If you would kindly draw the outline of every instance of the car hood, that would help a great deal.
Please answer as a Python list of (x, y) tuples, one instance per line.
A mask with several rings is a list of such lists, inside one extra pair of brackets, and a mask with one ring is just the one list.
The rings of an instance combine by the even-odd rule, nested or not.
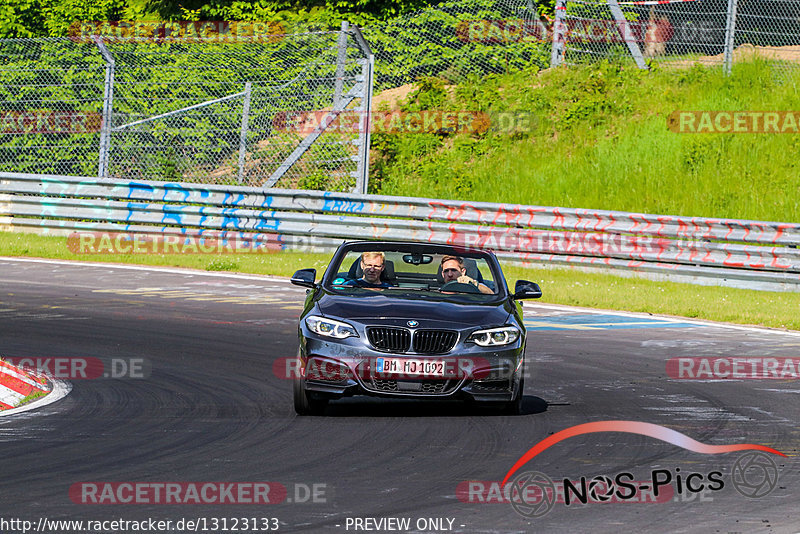
[(324, 316), (357, 320), (361, 322), (372, 320), (379, 322), (387, 320), (418, 320), (424, 328), (426, 320), (460, 325), (493, 326), (505, 324), (512, 310), (507, 300), (484, 303), (460, 303), (444, 301), (431, 301), (419, 299), (398, 298), (379, 293), (373, 295), (356, 297), (348, 295), (338, 295), (327, 293), (318, 298), (317, 307)]

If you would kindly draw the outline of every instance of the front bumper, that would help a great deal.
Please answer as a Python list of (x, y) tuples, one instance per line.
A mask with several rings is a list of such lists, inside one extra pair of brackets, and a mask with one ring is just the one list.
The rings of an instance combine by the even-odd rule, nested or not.
[[(317, 397), (336, 398), (357, 395), (400, 398), (433, 399), (469, 399), (480, 402), (497, 402), (510, 401), (516, 397), (524, 367), (524, 336), (508, 346), (490, 348), (464, 342), (462, 334), (453, 350), (445, 354), (394, 353), (375, 350), (364, 337), (341, 340), (330, 340), (301, 329), (300, 343), (301, 375), (306, 390)], [(395, 373), (379, 372), (381, 358), (397, 358), (440, 363), (444, 370), (444, 376), (416, 375), (409, 373)]]

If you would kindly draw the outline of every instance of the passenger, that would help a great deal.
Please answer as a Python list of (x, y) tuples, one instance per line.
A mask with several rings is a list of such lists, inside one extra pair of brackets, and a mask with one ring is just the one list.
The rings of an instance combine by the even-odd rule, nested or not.
[(494, 294), (494, 291), (484, 284), (466, 275), (466, 271), (462, 257), (452, 256), (448, 255), (443, 257), (441, 261), (443, 279), (444, 283), (453, 282), (475, 285), (481, 293), (488, 294)]
[(361, 278), (346, 281), (343, 285), (350, 286), (355, 286), (367, 288), (385, 288), (392, 287), (392, 284), (380, 279), (385, 267), (385, 254), (382, 252), (365, 252), (361, 254), (360, 264), (363, 274)]

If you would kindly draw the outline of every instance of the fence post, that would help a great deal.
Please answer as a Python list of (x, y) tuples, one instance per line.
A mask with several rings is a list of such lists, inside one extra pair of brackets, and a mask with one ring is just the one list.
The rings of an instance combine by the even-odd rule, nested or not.
[(555, 18), (553, 26), (553, 33), (551, 59), (550, 67), (553, 68), (559, 66), (563, 60), (565, 43), (566, 27), (565, 18), (566, 20), (566, 6), (567, 0), (557, 0), (555, 8)]
[(736, 20), (737, 10), (737, 0), (728, 0), (728, 9), (726, 27), (724, 59), (724, 71), (726, 75), (730, 75), (732, 68), (733, 54), (735, 42)]
[(369, 157), (371, 126), (372, 97), (374, 73), (374, 56), (369, 45), (358, 27), (354, 25), (352, 32), (356, 44), (365, 57), (360, 61), (362, 65), (361, 84), (361, 102), (359, 108), (360, 115), (358, 137), (356, 142), (358, 146), (357, 167), (355, 174), (356, 184), (353, 192), (357, 193), (366, 194), (368, 189)]
[(333, 106), (336, 107), (338, 104), (342, 94), (344, 81), (345, 65), (347, 57), (347, 32), (349, 28), (349, 23), (346, 21), (342, 21), (340, 34), (339, 34), (337, 47), (338, 47), (335, 81)]
[(238, 182), (240, 185), (243, 181), (247, 139), (248, 123), (250, 111), (251, 93), (251, 82), (247, 81), (245, 84), (240, 134), (238, 168)]
[(607, 0), (609, 8), (616, 22), (618, 29), (626, 44), (639, 69), (647, 70), (648, 68), (635, 37), (632, 32), (630, 26), (616, 0)]
[(106, 62), (104, 86), (103, 114), (101, 126), (99, 150), (98, 178), (103, 179), (108, 178), (108, 164), (110, 148), (113, 109), (115, 62), (113, 57), (105, 46), (101, 36), (94, 35), (93, 38), (101, 54)]
[(369, 160), (370, 138), (372, 121), (371, 118), (371, 103), (373, 87), (374, 59), (374, 55), (369, 53), (362, 70), (364, 74), (364, 93), (362, 100), (360, 112), (362, 116), (359, 122), (359, 133), (358, 146), (359, 156), (357, 168), (356, 188), (354, 192), (363, 194), (367, 194), (368, 186)]

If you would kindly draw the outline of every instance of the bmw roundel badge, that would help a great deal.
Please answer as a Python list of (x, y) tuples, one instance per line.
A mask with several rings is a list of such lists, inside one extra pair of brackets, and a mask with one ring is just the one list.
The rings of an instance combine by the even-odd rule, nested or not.
[(419, 322), (414, 320), (409, 320), (406, 324), (410, 327), (415, 327), (419, 325)]

